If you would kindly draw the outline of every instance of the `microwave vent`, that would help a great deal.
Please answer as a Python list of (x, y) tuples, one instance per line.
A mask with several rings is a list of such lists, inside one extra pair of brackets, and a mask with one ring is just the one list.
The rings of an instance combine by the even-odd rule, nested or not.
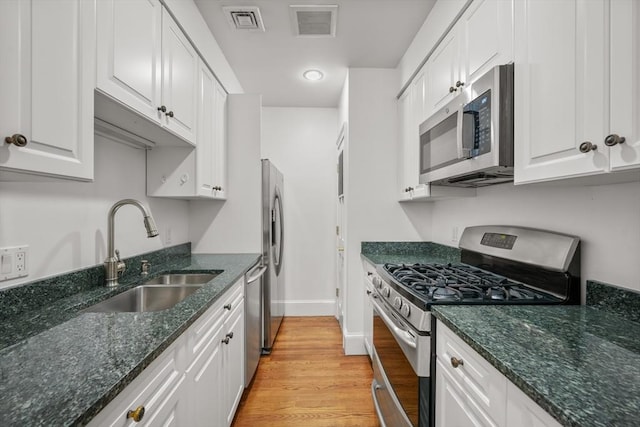
[(294, 35), (301, 37), (335, 37), (336, 31), (337, 11), (338, 5), (290, 5), (290, 13), (291, 23)]

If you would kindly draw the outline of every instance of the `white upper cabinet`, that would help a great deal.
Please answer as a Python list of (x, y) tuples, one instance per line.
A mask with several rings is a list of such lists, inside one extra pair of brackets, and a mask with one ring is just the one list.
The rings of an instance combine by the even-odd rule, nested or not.
[[(611, 146), (610, 151), (610, 166), (612, 171), (623, 170), (640, 166), (640, 3), (635, 0), (615, 0), (610, 3), (611, 23), (613, 27), (610, 36), (610, 85), (611, 97), (609, 117), (610, 122), (608, 134), (617, 135), (625, 138), (624, 143)], [(614, 142), (615, 138), (610, 138), (609, 143)]]
[(162, 80), (162, 101), (161, 112), (165, 107), (167, 111), (162, 116), (163, 124), (172, 131), (187, 140), (195, 143), (196, 137), (196, 109), (197, 101), (198, 55), (177, 24), (165, 9), (163, 9), (162, 58), (163, 67)]
[(508, 63), (513, 60), (513, 0), (475, 0), (434, 51), (428, 62), (428, 76), (426, 90), (425, 113), (427, 117), (458, 95), (465, 86), (474, 81), (494, 66)]
[(0, 105), (0, 179), (22, 179), (23, 173), (80, 180), (93, 180), (93, 89), (95, 85), (95, 1), (87, 0), (50, 1), (2, 0), (0, 4), (0, 56), (3, 64), (0, 68), (0, 91), (3, 101)]
[(98, 6), (97, 71), (97, 87), (149, 119), (159, 124), (161, 116), (157, 108), (161, 105), (161, 77), (162, 37), (161, 32), (162, 8), (158, 0), (132, 0), (128, 1), (100, 0)]
[(205, 198), (226, 200), (226, 104), (227, 94), (204, 62), (200, 61), (198, 66), (197, 89), (198, 96), (197, 111), (197, 144), (195, 149), (178, 147), (157, 147), (147, 152), (147, 192), (148, 196), (193, 199)]
[[(537, 182), (599, 174), (614, 170), (633, 168), (640, 164), (638, 89), (638, 3), (631, 0), (566, 0), (551, 2), (536, 0), (517, 1), (515, 8), (515, 183)], [(615, 137), (625, 137), (624, 143)]]
[[(96, 117), (160, 145), (182, 145), (181, 140), (193, 145), (196, 141), (196, 119), (198, 55), (180, 28), (158, 0), (99, 0), (97, 12), (98, 20), (97, 43), (97, 78)], [(125, 112), (131, 111), (149, 120), (143, 122), (136, 116)], [(158, 133), (159, 126), (171, 132)]]

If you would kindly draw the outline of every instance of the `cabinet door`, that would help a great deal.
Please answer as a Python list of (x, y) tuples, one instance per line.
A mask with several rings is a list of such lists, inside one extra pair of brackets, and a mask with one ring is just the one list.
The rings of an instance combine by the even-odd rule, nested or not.
[(225, 199), (227, 195), (227, 114), (226, 110), (227, 106), (227, 94), (223, 87), (215, 80), (215, 89), (216, 93), (215, 100), (215, 121), (214, 156), (214, 189), (213, 194), (215, 198)]
[(158, 109), (161, 103), (161, 25), (162, 9), (159, 0), (99, 0), (98, 4), (97, 51), (97, 88), (107, 94), (152, 120), (160, 124), (161, 114)]
[(397, 102), (398, 117), (399, 123), (399, 133), (400, 155), (398, 158), (398, 168), (399, 172), (398, 176), (400, 189), (400, 198), (402, 199), (408, 196), (408, 188), (412, 185), (410, 162), (418, 159), (411, 159), (409, 147), (412, 142), (418, 143), (417, 138), (417, 129), (416, 132), (416, 138), (412, 138), (413, 133), (412, 130), (414, 121), (412, 111), (412, 94), (411, 87), (408, 87)]
[[(0, 4), (0, 56), (4, 65), (0, 68), (0, 91), (3, 101), (0, 105), (0, 171), (22, 172), (82, 180), (93, 180), (93, 90), (95, 83), (95, 1), (72, 0), (56, 1), (2, 0)], [(22, 134), (28, 143), (22, 147), (5, 143), (5, 137)]]
[[(608, 169), (608, 152), (600, 141), (605, 129), (605, 106), (607, 102), (608, 92), (605, 87), (607, 59), (605, 53), (606, 6), (604, 0), (564, 0), (558, 1), (520, 0), (515, 2), (515, 157), (515, 183), (521, 183), (541, 181), (600, 173)], [(582, 142), (590, 142), (597, 145), (597, 149), (583, 153), (579, 149)]]
[(448, 102), (460, 91), (455, 87), (456, 83), (459, 79), (459, 37), (457, 31), (457, 27), (454, 27), (438, 46), (429, 60), (428, 66), (426, 92), (427, 98), (427, 110), (431, 113), (444, 105)]
[(461, 49), (462, 66), (460, 80), (467, 85), (474, 81), (494, 66), (508, 63), (513, 60), (513, 1), (507, 0), (481, 0), (473, 2), (461, 19), (461, 31), (464, 36)]
[(223, 353), (222, 374), (224, 378), (224, 398), (225, 406), (222, 412), (226, 417), (226, 426), (230, 426), (243, 393), (244, 389), (245, 346), (244, 315), (244, 299), (233, 303), (233, 310), (225, 321), (226, 336), (230, 339), (223, 344)]
[(435, 427), (469, 427), (498, 426), (492, 420), (483, 413), (479, 408), (475, 407), (473, 401), (446, 370), (439, 359), (436, 365), (435, 420)]
[(610, 3), (611, 22), (610, 57), (610, 67), (611, 97), (609, 118), (610, 122), (608, 134), (615, 134), (625, 137), (625, 142), (611, 147), (610, 152), (611, 170), (620, 170), (640, 166), (640, 3), (635, 0), (615, 0)]
[(177, 24), (165, 9), (163, 10), (162, 19), (163, 24), (162, 39), (162, 104), (167, 110), (161, 119), (167, 128), (184, 139), (195, 144), (197, 97), (198, 65), (198, 55)]
[(196, 150), (197, 172), (197, 191), (199, 196), (206, 197), (212, 197), (214, 184), (215, 180), (214, 173), (216, 162), (215, 152), (216, 124), (215, 107), (216, 109), (216, 82), (213, 75), (205, 64), (201, 61), (199, 67), (199, 93), (198, 130)]
[(222, 356), (224, 331), (222, 323), (217, 323), (215, 333), (208, 337), (204, 348), (198, 355), (186, 372), (188, 391), (188, 412), (186, 420), (182, 425), (187, 425), (195, 427), (202, 426), (222, 425), (222, 402), (225, 398), (223, 391), (221, 370), (222, 366)]
[(506, 410), (506, 426), (531, 427), (560, 427), (561, 424), (539, 406), (531, 399), (527, 396), (513, 384), (509, 382), (508, 387), (508, 396)]

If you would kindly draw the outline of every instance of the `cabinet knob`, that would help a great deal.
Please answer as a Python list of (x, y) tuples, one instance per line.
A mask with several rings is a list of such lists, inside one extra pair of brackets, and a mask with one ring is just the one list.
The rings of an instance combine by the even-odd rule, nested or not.
[(11, 136), (7, 136), (4, 141), (8, 144), (12, 144), (18, 147), (23, 147), (27, 145), (28, 141), (26, 137), (24, 135), (20, 134), (15, 134)]
[(223, 343), (228, 345), (230, 341), (230, 338), (228, 337), (226, 337), (223, 339), (222, 340)]
[(620, 136), (616, 134), (612, 134), (607, 136), (604, 140), (604, 142), (606, 146), (614, 146), (617, 144), (621, 144), (625, 142), (627, 138), (623, 137), (620, 137)]
[(173, 111), (168, 111), (170, 112), (166, 113), (167, 116), (173, 118), (174, 116), (174, 115)]
[(232, 332), (230, 332), (226, 334), (226, 338), (227, 337), (230, 339), (232, 339), (234, 335), (234, 333)]
[(232, 305), (230, 304), (226, 304), (222, 307), (226, 310), (229, 310), (230, 311), (232, 307)]
[(449, 92), (452, 93), (457, 91), (458, 90), (454, 87), (452, 86), (449, 88)]
[(584, 141), (586, 142), (581, 143), (579, 147), (579, 151), (583, 153), (587, 153), (591, 151), (596, 151), (597, 149), (597, 145), (592, 143), (588, 141)]
[(369, 295), (371, 295), (372, 291), (370, 290), (366, 290), (366, 294)]
[(457, 368), (464, 365), (464, 363), (462, 359), (459, 359), (455, 357), (451, 357), (451, 359), (450, 361), (453, 368)]
[(163, 113), (166, 113), (167, 109), (166, 106), (163, 105), (159, 107), (158, 106), (157, 110)]
[(460, 81), (459, 79), (456, 83), (456, 87), (458, 88), (462, 86), (464, 86), (465, 83)]
[(145, 410), (144, 406), (140, 405), (134, 410), (129, 410), (127, 413), (126, 417), (127, 419), (131, 418), (132, 419), (136, 422), (138, 422), (142, 420), (145, 413)]
[(369, 271), (368, 273), (367, 271), (367, 276), (372, 276), (373, 274), (373, 273)]

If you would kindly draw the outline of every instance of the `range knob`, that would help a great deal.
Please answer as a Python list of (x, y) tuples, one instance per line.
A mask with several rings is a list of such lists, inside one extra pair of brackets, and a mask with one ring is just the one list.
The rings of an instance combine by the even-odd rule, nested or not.
[(396, 296), (393, 301), (393, 305), (396, 309), (400, 309), (402, 305), (402, 301), (400, 297)]
[(384, 297), (388, 298), (390, 295), (390, 289), (389, 287), (385, 287), (382, 289), (382, 293)]
[(373, 284), (376, 288), (380, 289), (382, 284), (382, 280), (377, 276), (375, 276), (372, 278), (372, 282)]
[(410, 307), (408, 303), (403, 303), (400, 309), (400, 312), (403, 317), (408, 318), (410, 315), (411, 311)]

